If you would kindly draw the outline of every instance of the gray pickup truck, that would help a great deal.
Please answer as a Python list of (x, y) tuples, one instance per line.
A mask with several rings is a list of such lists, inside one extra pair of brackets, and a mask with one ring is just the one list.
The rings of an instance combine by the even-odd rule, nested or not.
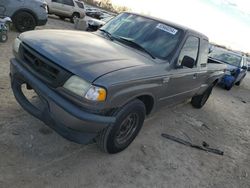
[[(11, 59), (10, 72), (12, 89), (16, 99), (24, 109), (55, 130), (64, 137), (72, 141), (83, 144), (96, 141), (103, 151), (110, 153), (116, 153), (125, 149), (132, 142), (139, 132), (143, 124), (145, 118), (162, 107), (175, 103), (179, 103), (192, 97), (191, 104), (196, 108), (201, 108), (206, 102), (213, 88), (223, 75), (224, 65), (207, 64), (208, 54), (208, 38), (202, 34), (184, 27), (158, 19), (127, 12), (119, 15), (96, 32), (92, 33), (72, 31), (48, 30), (32, 31), (21, 34), (14, 42), (14, 52), (15, 58)], [(33, 89), (41, 101), (41, 105), (36, 106), (26, 98), (21, 87), (24, 83), (28, 89)]]

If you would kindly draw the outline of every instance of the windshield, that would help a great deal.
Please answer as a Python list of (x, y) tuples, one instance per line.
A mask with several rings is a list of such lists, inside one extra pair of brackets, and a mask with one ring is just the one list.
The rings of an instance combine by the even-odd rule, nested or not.
[(100, 29), (105, 30), (113, 36), (117, 38), (125, 38), (130, 40), (142, 47), (154, 56), (160, 59), (166, 59), (176, 47), (180, 40), (183, 32), (179, 29), (152, 19), (147, 18), (140, 16), (128, 13), (122, 13), (110, 21)]
[(241, 65), (242, 57), (240, 54), (237, 54), (228, 50), (216, 47), (215, 47), (211, 53), (210, 52), (209, 57), (214, 58), (212, 59), (216, 59), (225, 63), (231, 65), (238, 67), (242, 66)]

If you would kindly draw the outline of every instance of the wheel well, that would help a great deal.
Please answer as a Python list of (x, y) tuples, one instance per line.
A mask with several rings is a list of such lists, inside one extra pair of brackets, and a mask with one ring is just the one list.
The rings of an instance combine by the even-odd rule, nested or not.
[(30, 13), (34, 18), (37, 25), (37, 17), (35, 13), (31, 10), (27, 9), (21, 9), (17, 10), (12, 16), (12, 20), (15, 16), (15, 15), (21, 12), (25, 12)]
[(146, 115), (149, 115), (151, 112), (153, 108), (154, 104), (154, 100), (152, 96), (148, 95), (145, 95), (137, 97), (137, 99), (141, 100), (144, 104), (146, 108)]
[(213, 86), (216, 86), (218, 83), (219, 79), (217, 79), (213, 82)]
[(73, 12), (72, 17), (75, 13), (76, 14), (80, 16), (80, 13), (78, 12)]

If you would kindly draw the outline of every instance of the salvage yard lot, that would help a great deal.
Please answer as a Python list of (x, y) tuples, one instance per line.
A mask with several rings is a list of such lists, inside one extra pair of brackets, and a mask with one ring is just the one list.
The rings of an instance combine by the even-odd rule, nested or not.
[[(15, 187), (142, 187), (155, 187), (180, 188), (184, 187), (197, 188), (204, 187), (213, 188), (246, 188), (250, 187), (250, 96), (250, 78), (248, 74), (240, 87), (235, 86), (230, 92), (216, 87), (206, 105), (200, 110), (194, 109), (188, 102), (180, 105), (166, 108), (157, 113), (146, 121), (140, 133), (130, 147), (121, 153), (114, 155), (109, 155), (101, 152), (95, 144), (84, 146), (72, 143), (64, 139), (42, 123), (24, 111), (17, 103), (12, 94), (9, 77), (9, 60), (12, 56), (12, 43), (18, 34), (14, 32), (9, 32), (9, 41), (5, 44), (0, 44), (0, 101), (1, 105), (0, 110), (0, 188)], [(162, 132), (185, 139), (199, 145), (205, 140), (212, 147), (224, 150), (224, 156), (204, 152), (181, 145), (161, 137)], [(47, 25), (37, 29), (73, 29), (73, 24), (59, 20), (52, 17)]]

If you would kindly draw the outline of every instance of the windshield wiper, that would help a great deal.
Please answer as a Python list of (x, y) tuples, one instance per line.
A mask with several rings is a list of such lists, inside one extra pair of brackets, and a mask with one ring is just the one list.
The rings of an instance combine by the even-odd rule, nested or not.
[(106, 30), (102, 29), (98, 29), (101, 31), (106, 34), (106, 35), (109, 39), (113, 41), (114, 39), (111, 33), (110, 33)]
[(131, 39), (130, 39), (123, 37), (117, 37), (119, 36), (115, 37), (119, 40), (120, 40), (124, 41), (128, 43), (136, 48), (137, 48), (142, 51), (146, 53), (152, 57), (154, 59), (156, 59), (152, 53), (147, 50), (139, 44), (134, 41)]

